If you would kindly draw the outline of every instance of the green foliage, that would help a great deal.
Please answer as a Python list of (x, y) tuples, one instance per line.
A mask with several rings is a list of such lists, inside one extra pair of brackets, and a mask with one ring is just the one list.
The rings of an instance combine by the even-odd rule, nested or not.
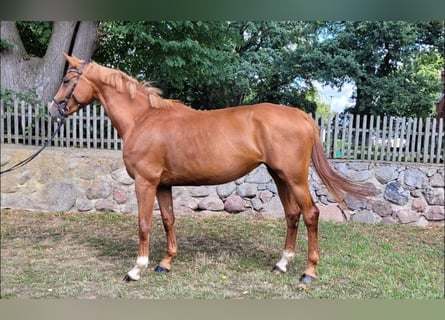
[(0, 39), (0, 53), (1, 53), (13, 47), (12, 46), (12, 45), (8, 42), (2, 39)]
[(0, 92), (0, 99), (4, 104), (8, 106), (13, 105), (14, 101), (16, 100), (23, 101), (27, 103), (35, 105), (40, 103), (37, 96), (35, 92), (31, 91), (21, 92), (15, 92), (11, 90), (7, 90), (1, 89)]
[[(12, 112), (14, 107), (15, 102), (19, 101), (35, 106), (39, 106), (37, 117), (39, 119), (46, 116), (47, 111), (45, 104), (41, 103), (34, 91), (16, 92), (11, 90), (7, 90), (1, 89), (0, 92), (0, 100), (7, 111)], [(33, 125), (31, 125), (24, 129), (27, 131), (32, 129)], [(3, 113), (3, 117), (7, 116)]]
[[(416, 116), (424, 117), (430, 115), (441, 90), (439, 70), (443, 69), (445, 54), (443, 48), (445, 29), (442, 21), (366, 21), (340, 22), (214, 21), (108, 21), (99, 23), (101, 34), (99, 47), (92, 58), (98, 62), (111, 67), (119, 68), (141, 80), (152, 80), (154, 85), (162, 89), (166, 97), (181, 100), (195, 108), (201, 109), (218, 108), (235, 105), (269, 102), (297, 106), (309, 112), (325, 107), (312, 96), (314, 91), (312, 82), (316, 80), (328, 85), (340, 86), (346, 83), (354, 84), (356, 89), (352, 97), (356, 104), (347, 111), (357, 114)], [(16, 23), (28, 54), (43, 57), (51, 37), (52, 22), (21, 22)], [(0, 43), (1, 52), (12, 45), (3, 40)]]
[(94, 57), (96, 61), (122, 69), (139, 78), (154, 80), (154, 84), (162, 89), (165, 96), (181, 100), (196, 108), (218, 108), (233, 105), (246, 104), (267, 101), (285, 104), (294, 104), (311, 109), (315, 108), (314, 104), (305, 98), (305, 89), (295, 84), (296, 74), (292, 67), (293, 61), (291, 50), (301, 35), (302, 23), (292, 22), (232, 22), (214, 21), (210, 22), (168, 21), (166, 22), (107, 22), (101, 24), (102, 33), (101, 44)]
[[(418, 23), (402, 21), (373, 21), (369, 22), (350, 22), (326, 23), (320, 34), (320, 40), (312, 54), (306, 59), (306, 63), (311, 63), (325, 68), (319, 68), (316, 76), (328, 83), (340, 85), (346, 82), (353, 82), (356, 86), (354, 97), (356, 102), (355, 106), (348, 110), (352, 113), (382, 115), (387, 114), (405, 116), (428, 116), (431, 112), (433, 102), (440, 92), (439, 70), (443, 68), (444, 57), (440, 55), (443, 46), (444, 30), (435, 22)], [(438, 44), (442, 42), (442, 47)]]
[(39, 57), (43, 57), (46, 52), (52, 32), (52, 22), (46, 21), (28, 22), (30, 21), (18, 21), (17, 24), (17, 28), (20, 35), (22, 39), (26, 52), (30, 55)]
[(306, 94), (307, 98), (309, 101), (313, 101), (316, 105), (316, 112), (325, 116), (326, 117), (331, 113), (330, 106), (328, 103), (323, 102), (318, 91), (314, 90), (312, 91), (308, 91)]

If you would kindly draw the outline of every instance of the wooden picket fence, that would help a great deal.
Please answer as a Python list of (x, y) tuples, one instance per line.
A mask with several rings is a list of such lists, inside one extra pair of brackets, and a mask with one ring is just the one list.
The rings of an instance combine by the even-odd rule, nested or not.
[[(100, 105), (93, 104), (86, 106), (68, 118), (67, 119), (59, 134), (54, 139), (51, 145), (59, 147), (72, 147), (101, 149), (118, 150), (122, 150), (122, 141), (113, 126), (109, 118), (105, 115), (104, 110)], [(41, 106), (28, 104), (25, 102), (14, 101), (13, 106), (7, 106), (1, 101), (1, 121), (2, 127), (0, 133), (0, 139), (1, 143), (17, 144), (42, 145), (57, 127), (56, 123), (52, 122), (47, 114), (47, 109)]]
[[(444, 163), (444, 126), (443, 119), (429, 118), (410, 118), (387, 116), (382, 117), (334, 114), (328, 116), (316, 115), (314, 117), (320, 127), (320, 133), (327, 158), (336, 159), (347, 159), (408, 162), (437, 163)], [(86, 106), (75, 114), (69, 117), (60, 133), (54, 140), (51, 146), (121, 150), (123, 143), (100, 105), (93, 104)], [(7, 105), (1, 100), (1, 122), (0, 139), (1, 143), (15, 144), (42, 145), (47, 137), (55, 130), (56, 124), (51, 122), (47, 114), (46, 108), (21, 101), (16, 101)]]
[(370, 116), (331, 114), (326, 118), (318, 115), (314, 116), (320, 127), (320, 133), (324, 146), (325, 154), (331, 159), (356, 159), (382, 161), (405, 162), (444, 163), (444, 119), (428, 118), (412, 118), (389, 116)]

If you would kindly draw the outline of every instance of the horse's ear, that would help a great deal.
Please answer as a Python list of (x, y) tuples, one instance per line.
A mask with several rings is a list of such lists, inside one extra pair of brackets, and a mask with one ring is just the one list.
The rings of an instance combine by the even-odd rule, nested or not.
[(76, 67), (74, 68), (79, 68), (81, 66), (82, 62), (82, 60), (81, 60), (73, 55), (74, 56), (70, 56), (68, 55), (64, 52), (63, 54), (65, 58), (71, 66)]

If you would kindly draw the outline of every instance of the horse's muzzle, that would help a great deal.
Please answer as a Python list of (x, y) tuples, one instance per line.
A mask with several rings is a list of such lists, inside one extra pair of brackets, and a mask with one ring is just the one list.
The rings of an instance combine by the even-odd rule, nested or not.
[(53, 121), (55, 121), (59, 122), (66, 118), (67, 116), (67, 115), (63, 107), (62, 107), (57, 103), (54, 100), (49, 107), (48, 110), (49, 110), (49, 114)]

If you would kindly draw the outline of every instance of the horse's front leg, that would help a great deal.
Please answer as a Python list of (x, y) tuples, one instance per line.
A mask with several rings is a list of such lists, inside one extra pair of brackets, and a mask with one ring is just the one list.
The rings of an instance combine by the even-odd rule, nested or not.
[(287, 266), (288, 262), (292, 260), (295, 254), (296, 241), (301, 211), (293, 195), (290, 190), (282, 180), (272, 173), (275, 181), (284, 210), (287, 224), (287, 228), (284, 248), (281, 260), (273, 267), (272, 271), (279, 273), (287, 271)]
[(166, 255), (155, 269), (156, 272), (166, 272), (170, 271), (171, 267), (171, 262), (173, 258), (177, 255), (177, 246), (175, 233), (174, 228), (175, 217), (174, 216), (172, 196), (172, 187), (159, 187), (157, 192), (157, 196), (159, 207), (160, 207), (163, 224), (166, 234), (167, 242), (167, 246)]
[(149, 241), (152, 224), (154, 200), (156, 194), (157, 186), (141, 178), (135, 180), (135, 188), (138, 206), (139, 239), (138, 254), (135, 266), (127, 274), (123, 279), (127, 281), (134, 280), (139, 280), (142, 270), (148, 266), (149, 260)]

